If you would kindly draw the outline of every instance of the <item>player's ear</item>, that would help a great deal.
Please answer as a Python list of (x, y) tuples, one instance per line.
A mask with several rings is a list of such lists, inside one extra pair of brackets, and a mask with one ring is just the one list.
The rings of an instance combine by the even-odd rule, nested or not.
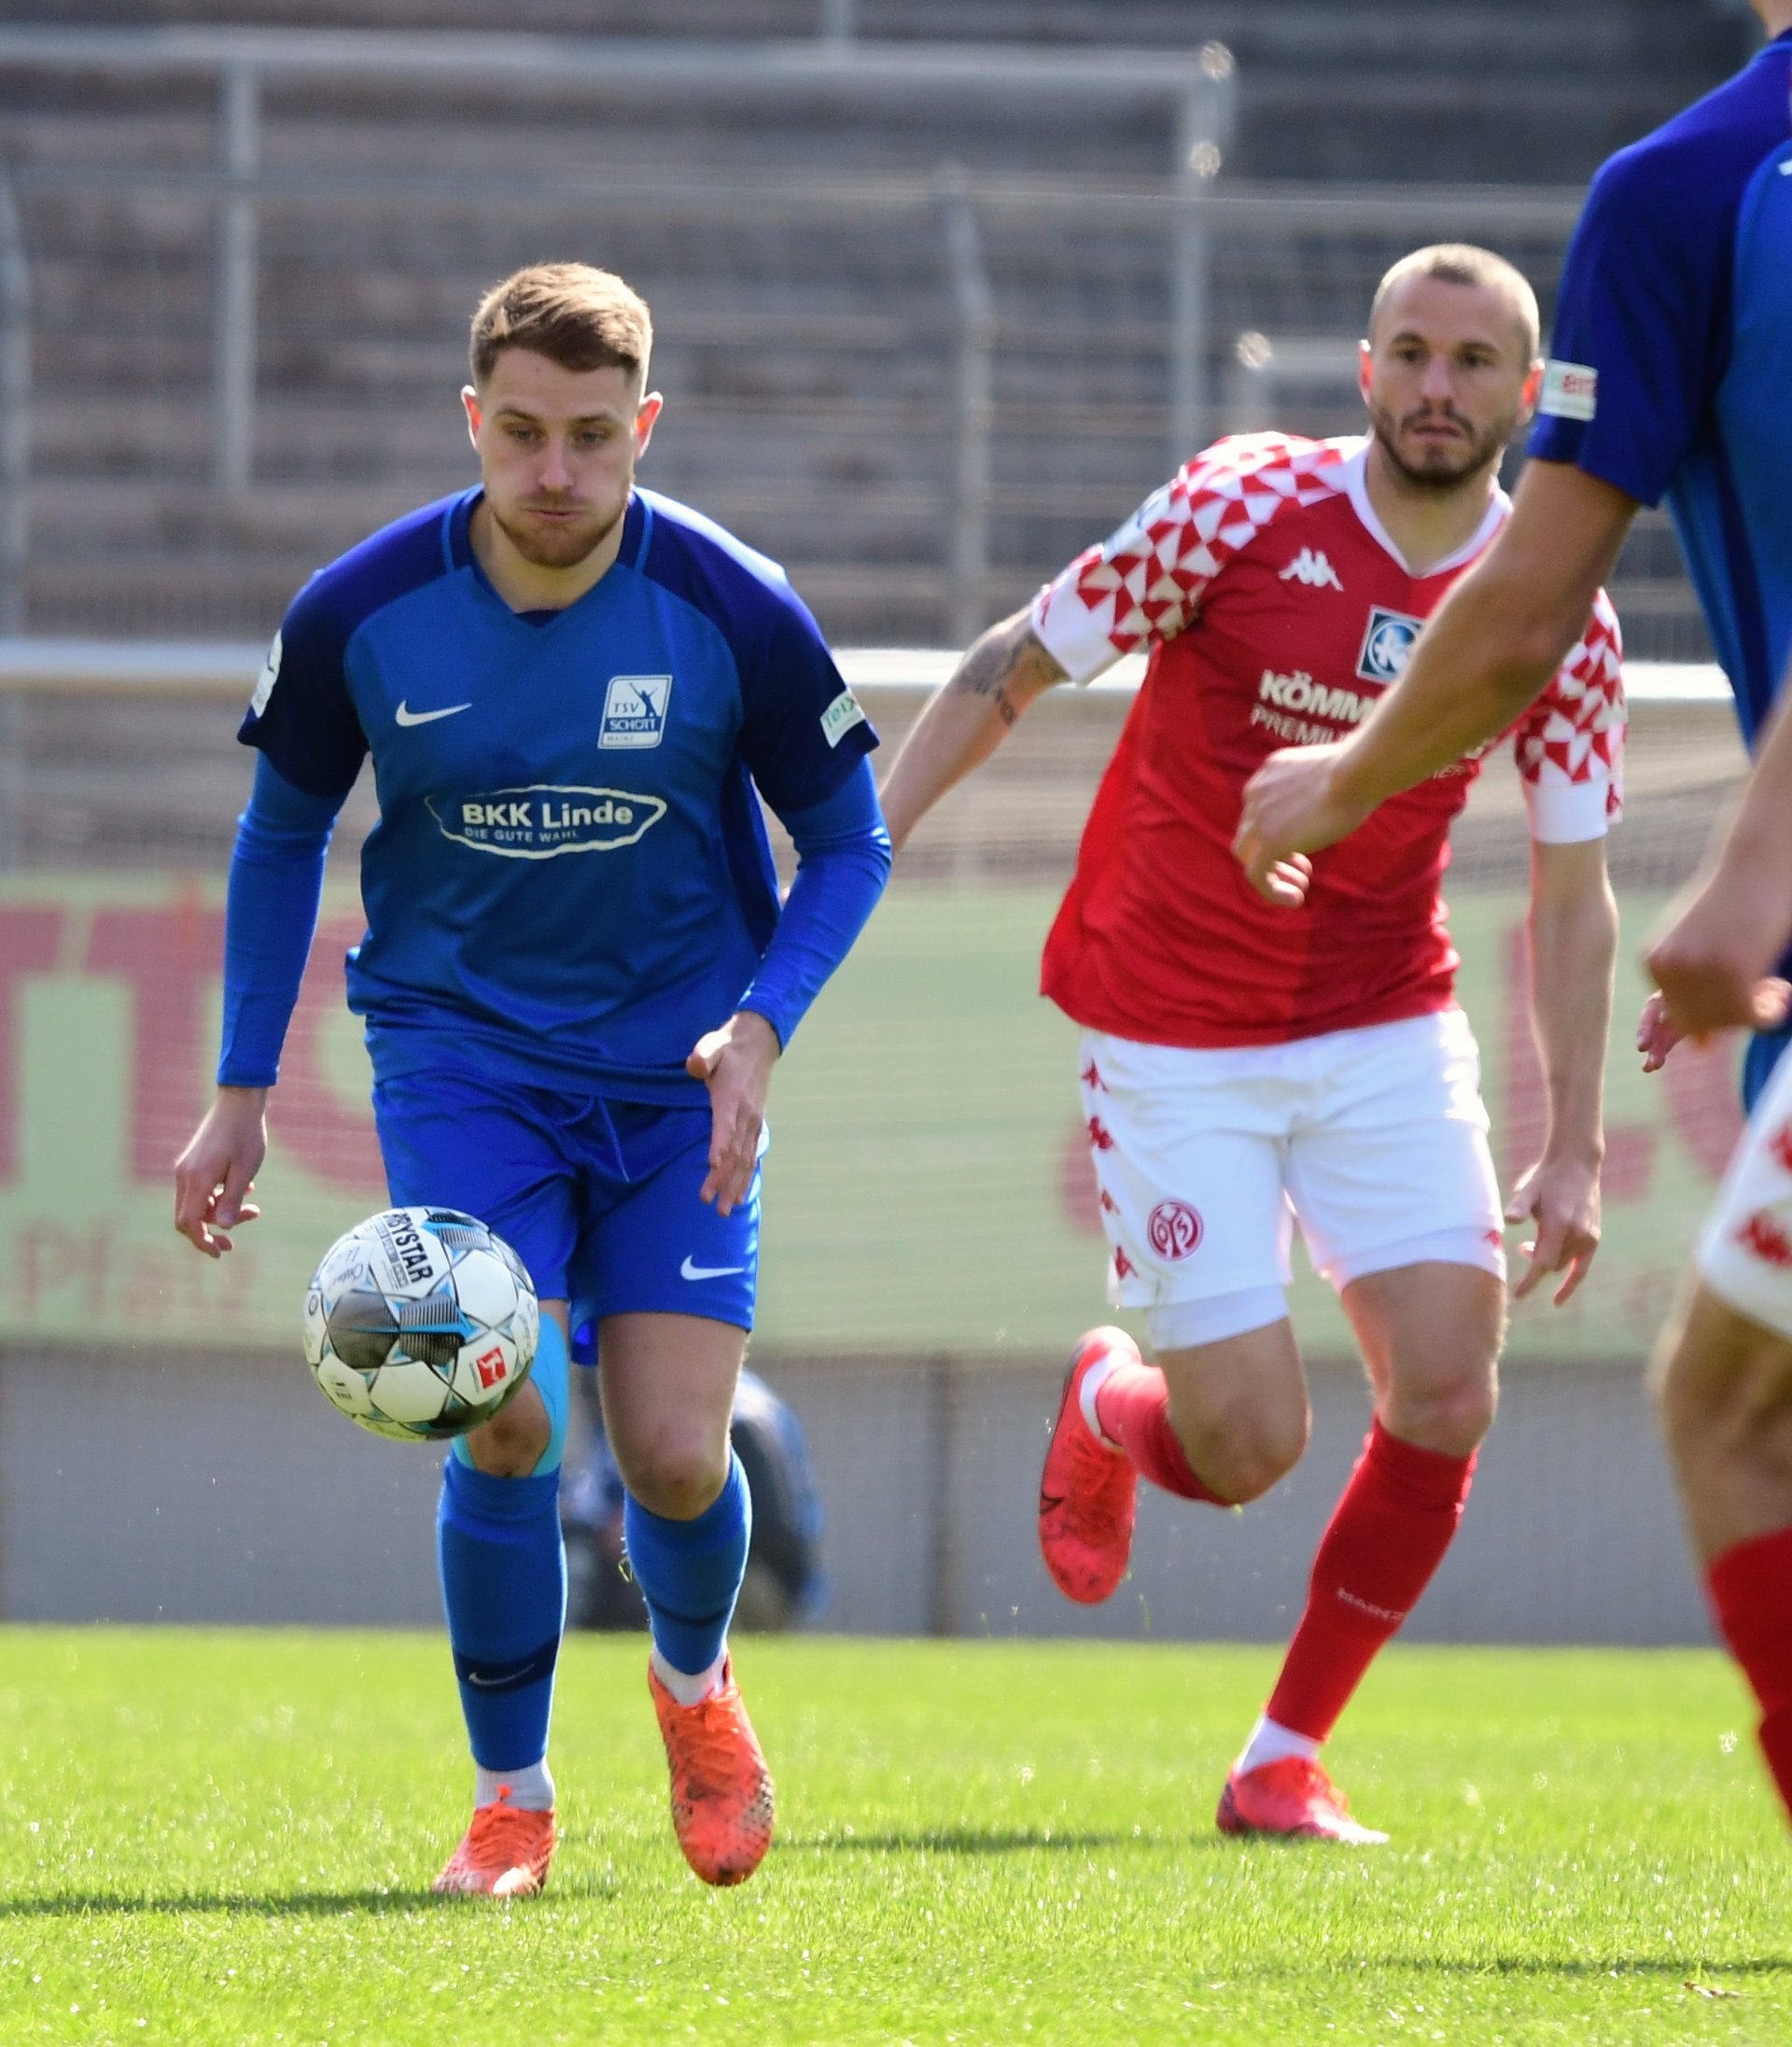
[(1520, 400), (1520, 422), (1528, 422), (1535, 414), (1547, 364), (1542, 358), (1533, 358), (1521, 388)]
[(468, 424), (469, 438), (477, 448), (483, 414), (477, 390), (472, 385), (462, 386), (460, 396)]
[(644, 394), (637, 414), (635, 425), (635, 444), (637, 458), (646, 453), (655, 425), (665, 405), (663, 395), (654, 390)]
[(1369, 403), (1373, 372), (1373, 352), (1371, 341), (1365, 338), (1359, 341), (1359, 355), (1358, 371), (1359, 391), (1365, 404)]

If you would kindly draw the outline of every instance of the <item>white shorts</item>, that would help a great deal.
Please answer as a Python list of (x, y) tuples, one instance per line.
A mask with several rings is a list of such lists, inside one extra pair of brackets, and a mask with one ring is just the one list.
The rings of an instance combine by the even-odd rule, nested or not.
[(1702, 1278), (1716, 1295), (1742, 1313), (1792, 1339), (1792, 1054), (1782, 1058), (1732, 1157), (1696, 1260)]
[(1117, 1306), (1151, 1310), (1151, 1339), (1160, 1348), (1213, 1340), (1281, 1319), (1295, 1221), (1315, 1268), (1338, 1290), (1365, 1274), (1429, 1261), (1472, 1264), (1504, 1279), (1503, 1215), (1479, 1087), (1479, 1056), (1465, 1015), (1456, 1010), (1258, 1048), (1163, 1048), (1085, 1031), (1082, 1040), (1082, 1093), (1109, 1248), (1109, 1297)]

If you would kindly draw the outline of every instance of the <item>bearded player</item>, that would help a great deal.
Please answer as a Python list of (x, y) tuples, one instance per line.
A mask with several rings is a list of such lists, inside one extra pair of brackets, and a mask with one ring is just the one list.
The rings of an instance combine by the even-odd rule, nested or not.
[(1752, 1029), (1742, 1078), (1751, 1119), (1700, 1248), (1685, 1301), (1658, 1347), (1655, 1385), (1693, 1548), (1717, 1626), (1757, 1696), (1762, 1750), (1788, 1815), (1792, 1815), (1792, 1079), (1785, 977), (1792, 974), (1785, 829), (1792, 755), (1784, 701), (1792, 632), (1792, 0), (1752, 0), (1770, 40), (1738, 76), (1608, 161), (1595, 178), (1567, 257), (1540, 414), (1510, 525), (1425, 632), (1401, 685), (1348, 742), (1272, 759), (1249, 790), (1238, 849), (1272, 892), (1299, 895), (1297, 850), (1325, 846), (1388, 797), (1522, 714), (1545, 681), (1642, 505), (1666, 499), (1747, 745), (1759, 755), (1739, 820), (1649, 955), (1658, 987), (1638, 1033), (1647, 1068), (1660, 1064), (1679, 1031)]
[[(866, 755), (875, 742), (812, 621), (777, 568), (687, 509), (634, 486), (662, 401), (647, 386), (651, 325), (643, 301), (611, 274), (577, 264), (531, 267), (493, 288), (474, 314), (465, 408), (482, 483), (391, 525), (314, 578), (290, 606), (239, 736), (259, 754), (231, 865), (226, 933), (224, 1041), (216, 1101), (176, 1168), (176, 1227), (213, 1257), (228, 1249), (265, 1152), (264, 1111), (315, 926), (330, 824), (370, 754), (381, 813), (361, 857), (368, 934), (348, 960), (349, 1004), (366, 1019), (377, 1126), (393, 1201), (457, 1207), (487, 1220), (522, 1255), (543, 1303), (532, 1378), (501, 1414), (455, 1442), (444, 1465), (438, 1545), (450, 1641), (474, 1764), (474, 1815), (436, 1888), (518, 1897), (541, 1888), (556, 1840), (547, 1732), (567, 1592), (557, 1497), (568, 1399), (568, 1306), (595, 1324), (608, 1435), (626, 1486), (625, 1545), (652, 1629), (649, 1684), (667, 1754), (675, 1830), (688, 1862), (708, 1883), (736, 1884), (756, 1869), (773, 1831), (773, 1784), (733, 1675), (726, 1636), (748, 1555), (751, 1503), (728, 1422), (755, 1298), (763, 1106), (775, 1060), (880, 894), (889, 857)], [(789, 827), (802, 862), (782, 913), (756, 790)]]
[[(1438, 893), (1449, 830), (1479, 766), (1461, 759), (1316, 862), (1300, 909), (1277, 908), (1252, 890), (1229, 852), (1245, 779), (1275, 747), (1330, 741), (1368, 711), (1449, 583), (1490, 544), (1507, 511), (1495, 478), (1505, 443), (1533, 411), (1541, 374), (1535, 300), (1522, 276), (1487, 251), (1449, 245), (1416, 251), (1381, 281), (1361, 358), (1368, 437), (1322, 443), (1266, 434), (1222, 441), (971, 650), (908, 736), (883, 793), (898, 848), (934, 800), (992, 750), (1038, 694), (1065, 679), (1085, 683), (1128, 651), (1149, 651), (1146, 677), (1097, 794), (1071, 885), (1044, 947), (1043, 989), (1082, 1027), (1081, 1087), (1111, 1255), (1109, 1298), (1145, 1314), (1155, 1364), (1115, 1327), (1093, 1330), (1075, 1346), (1040, 1488), (1040, 1544), (1056, 1584), (1081, 1603), (1107, 1599), (1127, 1568), (1139, 1478), (1220, 1508), (1260, 1497), (1303, 1455), (1310, 1410), (1285, 1300), (1293, 1222), (1350, 1316), (1374, 1388), (1373, 1428), (1317, 1553), (1309, 1602), (1271, 1698), (1226, 1781), (1217, 1822), (1226, 1831), (1370, 1843), (1319, 1757), (1367, 1666), (1416, 1605), (1454, 1535), (1494, 1407), (1505, 1296), (1502, 1219), (1472, 1033), (1453, 997), (1454, 954)], [(1577, 1287), (1598, 1245), (1603, 1087), (1617, 928), (1603, 839), (1617, 809), (1624, 715), (1616, 619), (1601, 596), (1550, 692), (1515, 733), (1532, 835), (1531, 998), (1548, 1090), (1548, 1138), (1505, 1213), (1536, 1226), (1519, 1296), (1559, 1272), (1558, 1302)]]

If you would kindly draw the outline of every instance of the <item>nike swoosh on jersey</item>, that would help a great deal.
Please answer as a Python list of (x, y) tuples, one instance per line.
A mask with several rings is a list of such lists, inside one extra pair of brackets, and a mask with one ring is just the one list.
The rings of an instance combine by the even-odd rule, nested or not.
[(399, 726), (406, 727), (421, 725), (454, 715), (471, 708), (470, 702), (422, 712), (412, 712), (402, 700), (396, 710), (396, 721)]
[(714, 1277), (735, 1275), (744, 1271), (745, 1267), (704, 1268), (695, 1266), (688, 1254), (680, 1266), (680, 1276), (688, 1281), (696, 1281)]

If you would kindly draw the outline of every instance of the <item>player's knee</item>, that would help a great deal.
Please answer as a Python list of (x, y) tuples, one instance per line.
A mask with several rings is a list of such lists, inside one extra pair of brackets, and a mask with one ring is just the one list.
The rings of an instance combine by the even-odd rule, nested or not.
[(1491, 1376), (1474, 1375), (1416, 1389), (1398, 1389), (1387, 1403), (1382, 1418), (1391, 1432), (1404, 1440), (1443, 1455), (1465, 1458), (1477, 1450), (1491, 1428), (1497, 1410), (1497, 1385)]
[(520, 1478), (535, 1474), (554, 1436), (553, 1423), (542, 1400), (519, 1397), (494, 1418), (463, 1438), (469, 1462), (483, 1474), (503, 1478)]
[(674, 1521), (693, 1520), (715, 1501), (727, 1479), (729, 1451), (725, 1437), (719, 1444), (685, 1423), (665, 1426), (630, 1444), (611, 1443), (629, 1494), (651, 1512)]
[(1305, 1452), (1310, 1430), (1310, 1410), (1305, 1407), (1281, 1409), (1256, 1408), (1241, 1404), (1214, 1415), (1202, 1417), (1187, 1424), (1178, 1423), (1178, 1435), (1192, 1467), (1207, 1486), (1235, 1504), (1245, 1504), (1266, 1494), (1296, 1465)]

